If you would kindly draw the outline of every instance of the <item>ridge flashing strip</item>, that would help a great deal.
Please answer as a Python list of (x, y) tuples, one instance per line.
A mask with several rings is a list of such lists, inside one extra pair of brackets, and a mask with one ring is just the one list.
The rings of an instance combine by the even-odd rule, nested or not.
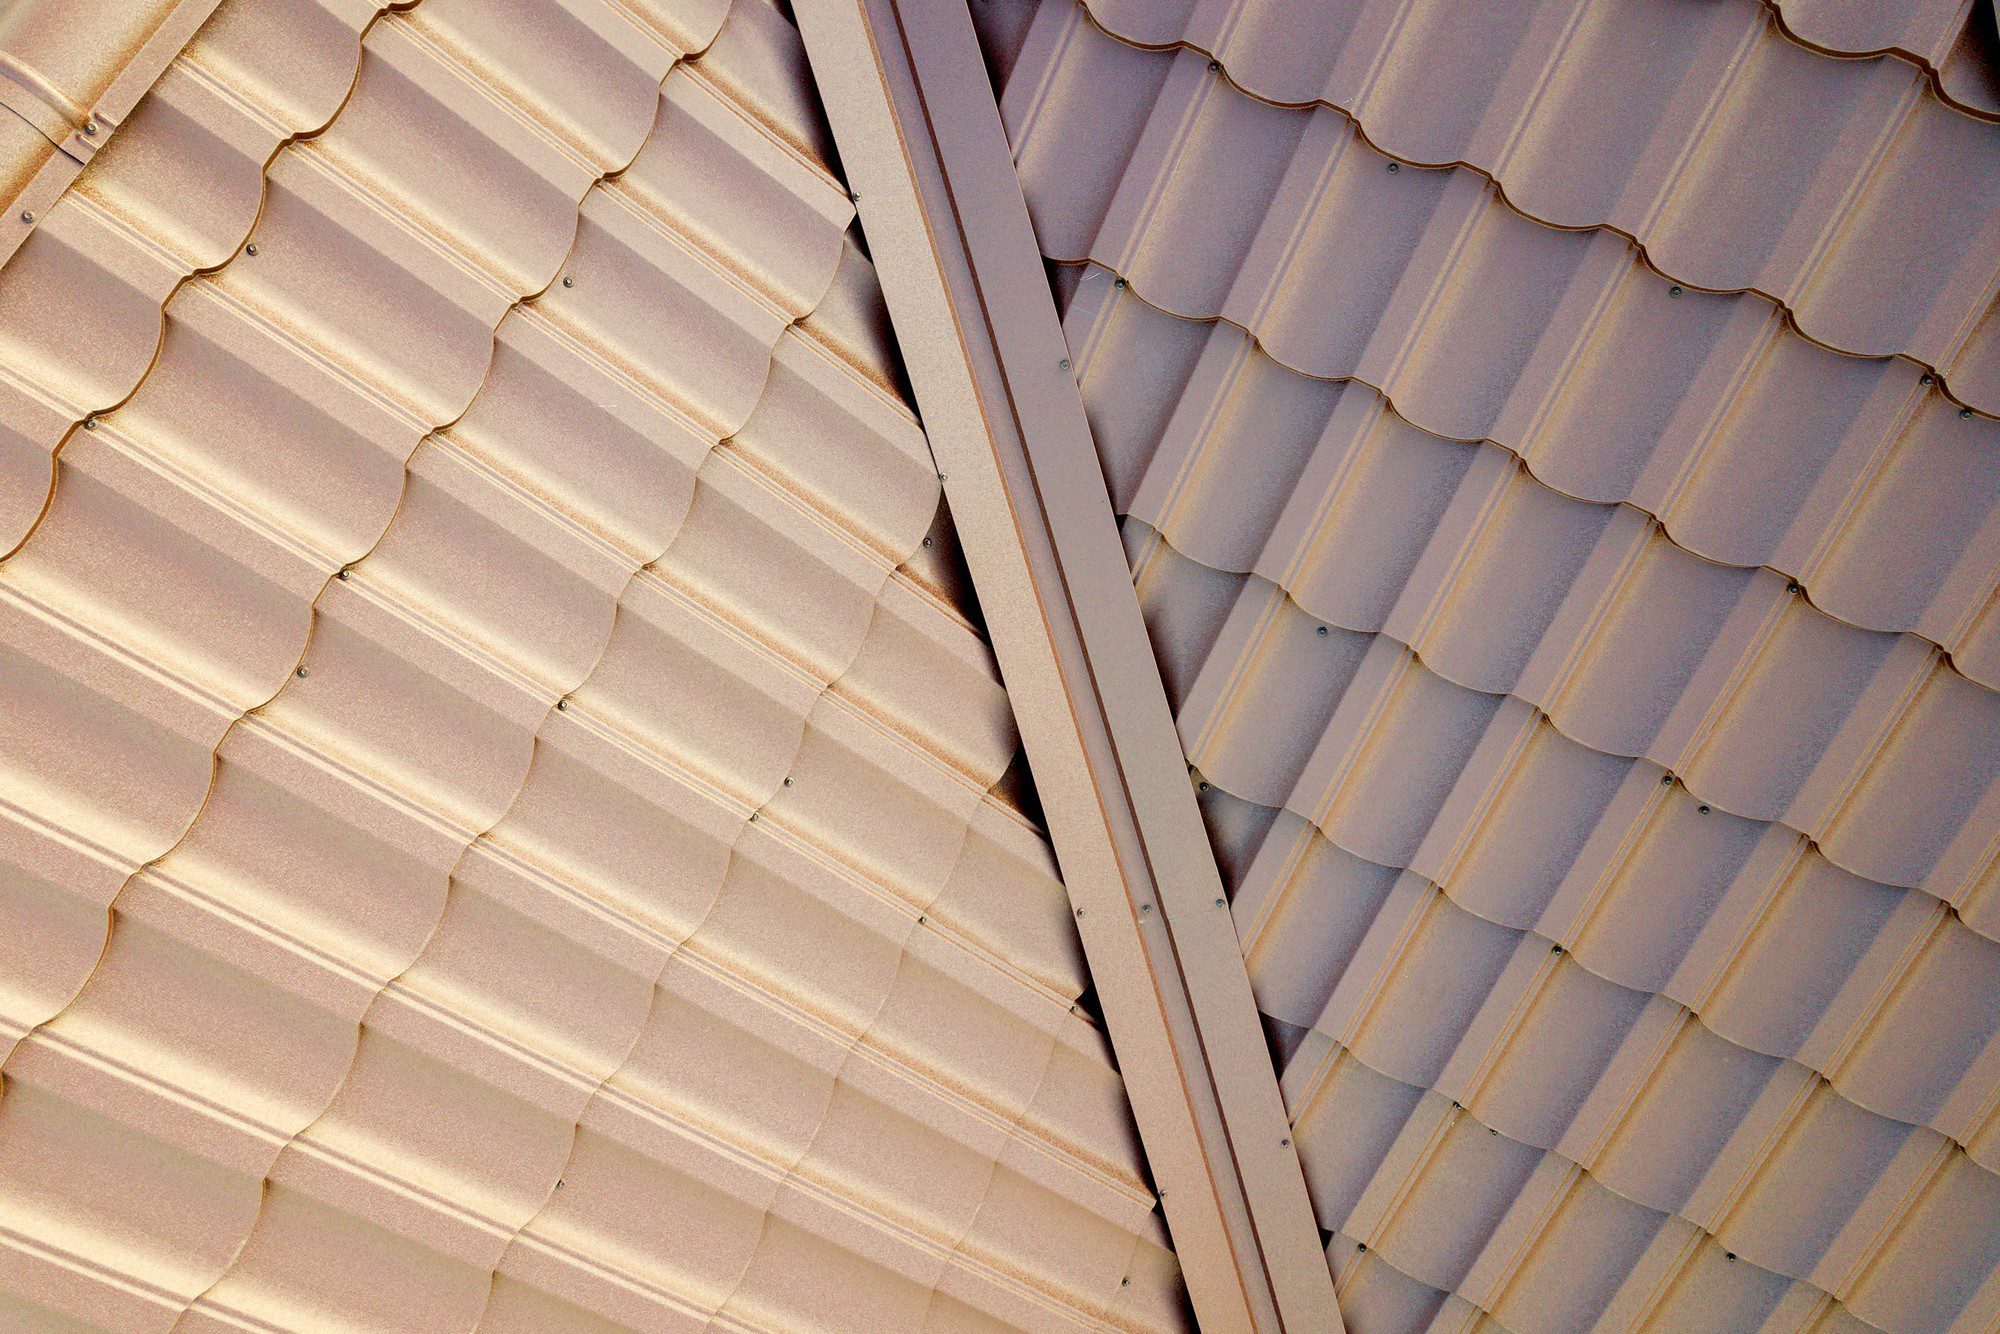
[(1002, 123), (967, 9), (956, 0), (796, 0), (795, 12), (864, 228), (1045, 811), (1093, 978), (1196, 1315), (1205, 1330), (1341, 1331), (1332, 1278), (1230, 913), (1145, 625)]
[[(172, 0), (154, 17), (160, 6), (143, 7), (134, 0), (126, 22), (139, 29), (152, 17), (152, 24), (123, 65), (111, 70), (101, 90), (62, 90), (32, 67), (19, 53), (0, 49), (0, 105), (48, 140), (50, 151), (29, 173), (17, 193), (0, 208), (0, 268), (10, 261), (41, 220), (164, 74), (220, 4), (220, 0)], [(67, 22), (62, 0), (34, 0), (14, 17), (18, 24), (35, 18), (54, 25)], [(124, 33), (106, 32), (105, 45), (113, 48), (131, 39)]]

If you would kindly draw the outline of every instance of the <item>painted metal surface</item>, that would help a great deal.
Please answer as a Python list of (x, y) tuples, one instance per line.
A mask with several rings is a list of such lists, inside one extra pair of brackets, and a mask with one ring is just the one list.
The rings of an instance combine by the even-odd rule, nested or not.
[(1081, 933), (1196, 1309), (1205, 1329), (1338, 1329), (1340, 1319), (1272, 1074), (1264, 1057), (1244, 967), (1128, 575), (1083, 413), (967, 14), (956, 6), (815, 0), (800, 9), (807, 45), (883, 276), (886, 297), (947, 484), (1079, 919)]
[[(1009, 132), (1160, 661), (1231, 898), (1350, 1322), (1363, 1327), (1989, 1329), (2000, 1311), (2000, 423), (2000, 126), (1953, 94), (1934, 57), (1987, 19), (1979, 7), (1603, 1), (1480, 7), (1396, 0), (1308, 8), (1234, 0), (1156, 6), (1097, 0), (1014, 11), (991, 29)], [(1821, 44), (1894, 48), (1886, 55), (1837, 59), (1799, 37)]]
[(1053, 856), (1006, 779), (1019, 750), (1007, 700), (955, 569), (950, 526), (790, 19), (763, 1), (226, 0), (0, 272), (0, 1317), (5, 1328), (732, 1329), (1179, 1329), (1185, 1302), (1108, 1045), (1078, 1003), (1088, 981)]

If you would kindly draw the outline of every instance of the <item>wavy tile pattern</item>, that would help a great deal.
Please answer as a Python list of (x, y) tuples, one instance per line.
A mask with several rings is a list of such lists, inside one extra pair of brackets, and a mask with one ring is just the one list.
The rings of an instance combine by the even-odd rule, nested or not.
[(1185, 1304), (1108, 1047), (1078, 1003), (1087, 981), (1049, 846), (1006, 793), (1018, 746), (1004, 692), (959, 586), (929, 446), (897, 383), (879, 300), (788, 18), (763, 0), (228, 0), (0, 277), (0, 862), (0, 1323), (126, 1330), (254, 1328), (1180, 1328)]
[(1414, 0), (1325, 5), (1046, 3), (1022, 34), (1017, 6), (988, 25), (1009, 129), (1144, 606), (1278, 1063), (1346, 1317), (1357, 1327), (1984, 1330), (2000, 1322), (2000, 447), (1989, 327), (2000, 278), (2000, 129), (1944, 100), (1918, 52), (1837, 60), (1797, 31), (1840, 7), (1627, 0), (1469, 10)]

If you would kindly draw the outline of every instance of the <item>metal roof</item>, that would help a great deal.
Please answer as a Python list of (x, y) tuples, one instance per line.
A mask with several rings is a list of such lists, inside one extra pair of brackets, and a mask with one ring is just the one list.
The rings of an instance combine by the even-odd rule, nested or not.
[(1544, 0), (1474, 7), (1432, 0), (724, 0), (19, 0), (0, 16), (0, 1326), (34, 1328), (957, 1328), (1986, 1330), (2000, 1327), (2000, 37), (1990, 0)]
[(0, 271), (0, 859), (0, 1075), (0, 1323), (16, 1326), (359, 1328), (1176, 1327), (1184, 1301), (1109, 1048), (1080, 1000), (1088, 983), (1047, 840), (1014, 797), (1015, 727), (962, 579), (926, 438), (902, 395), (874, 280), (790, 19), (766, 4), (431, 0), (385, 9), (346, 0), (226, 0)]
[(1418, 3), (1133, 5), (1019, 6), (987, 27), (1024, 190), (1056, 279), (1076, 369), (1282, 1079), (1348, 1323), (1360, 1329), (1424, 1326), (1978, 1329), (2000, 1319), (2000, 612), (2000, 341), (2000, 131), (1948, 52), (1989, 40), (1970, 5), (1874, 30), (1825, 6), (1625, 0), (1483, 8)]

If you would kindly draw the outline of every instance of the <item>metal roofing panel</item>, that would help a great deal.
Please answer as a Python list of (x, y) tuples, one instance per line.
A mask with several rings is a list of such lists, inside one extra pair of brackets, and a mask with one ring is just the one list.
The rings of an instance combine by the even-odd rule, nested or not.
[(958, 1327), (1176, 1328), (1185, 1302), (1108, 1046), (1078, 1003), (1088, 983), (1048, 842), (1007, 794), (1018, 741), (990, 653), (955, 582), (935, 465), (906, 402), (794, 29), (766, 2), (227, 0), (0, 274), (0, 861), (0, 1035), (0, 1320), (126, 1329), (346, 1323), (375, 1328)]
[(2000, 565), (1993, 300), (2000, 287), (2000, 137), (1946, 53), (1989, 38), (1980, 9), (1615, 0), (1467, 10), (1432, 4), (1089, 3), (1008, 6), (987, 26), (1010, 133), (1147, 617), (1260, 1000), (1348, 1319), (1359, 1329), (1460, 1325), (1982, 1329), (2000, 1319), (2000, 679), (1990, 669)]

